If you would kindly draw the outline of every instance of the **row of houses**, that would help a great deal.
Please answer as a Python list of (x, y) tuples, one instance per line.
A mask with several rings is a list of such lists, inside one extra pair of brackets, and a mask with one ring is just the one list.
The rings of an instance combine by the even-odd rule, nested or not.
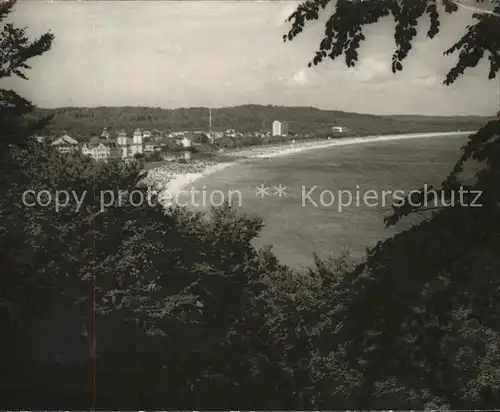
[[(160, 139), (153, 139), (150, 132), (136, 128), (132, 134), (128, 134), (124, 129), (118, 130), (113, 136), (105, 127), (100, 136), (94, 136), (87, 140), (77, 134), (71, 133), (64, 133), (51, 142), (51, 145), (55, 147), (62, 153), (69, 153), (74, 151), (78, 151), (97, 160), (103, 160), (118, 159), (127, 160), (133, 158), (137, 155), (143, 155), (160, 151), (165, 147), (169, 147), (176, 146), (184, 148), (190, 148), (192, 144), (192, 139), (187, 136), (176, 136), (164, 137)], [(39, 141), (44, 138), (37, 137)]]
[[(110, 133), (107, 127), (103, 129), (101, 134), (93, 136), (89, 139), (84, 138), (80, 135), (73, 133), (63, 133), (50, 143), (62, 153), (68, 153), (74, 151), (78, 151), (97, 160), (121, 159), (126, 160), (131, 159), (138, 155), (144, 155), (164, 151), (165, 146), (170, 148), (174, 147), (188, 149), (193, 145), (200, 144), (199, 136), (204, 136), (205, 140), (213, 142), (226, 137), (237, 139), (241, 137), (255, 136), (262, 138), (276, 136), (289, 136), (288, 122), (274, 121), (272, 132), (239, 133), (233, 129), (229, 129), (222, 132), (211, 132), (207, 135), (203, 132), (172, 132), (167, 134), (159, 131), (150, 131), (136, 128), (131, 134), (122, 129)], [(336, 126), (331, 128), (333, 133), (346, 133), (348, 128)], [(198, 140), (195, 144), (193, 139)], [(42, 136), (37, 139), (42, 140)], [(186, 156), (190, 155), (186, 151)]]

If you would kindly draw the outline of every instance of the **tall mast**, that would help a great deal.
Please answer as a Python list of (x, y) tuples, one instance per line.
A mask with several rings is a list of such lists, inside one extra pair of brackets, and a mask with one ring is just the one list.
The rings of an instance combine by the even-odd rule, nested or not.
[(209, 109), (209, 131), (208, 135), (210, 143), (213, 143), (212, 130), (212, 111), (210, 107)]
[(209, 110), (209, 133), (211, 137), (212, 127), (212, 111), (210, 107)]

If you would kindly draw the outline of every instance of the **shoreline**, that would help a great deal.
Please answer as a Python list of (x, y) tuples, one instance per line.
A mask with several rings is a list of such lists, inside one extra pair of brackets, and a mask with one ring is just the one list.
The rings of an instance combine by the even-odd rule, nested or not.
[(161, 202), (167, 207), (173, 204), (172, 199), (178, 197), (187, 186), (202, 178), (213, 174), (226, 168), (234, 166), (244, 161), (255, 159), (266, 159), (287, 156), (311, 150), (336, 146), (343, 146), (367, 143), (420, 138), (465, 136), (476, 132), (474, 131), (466, 131), (462, 132), (417, 133), (409, 134), (379, 135), (360, 137), (347, 137), (338, 139), (322, 140), (283, 144), (262, 147), (258, 146), (237, 150), (224, 155), (235, 158), (235, 160), (226, 162), (211, 160), (203, 160), (189, 164), (172, 163), (157, 167), (148, 171), (145, 183), (157, 190)]
[(462, 132), (417, 133), (409, 134), (375, 135), (360, 137), (349, 137), (327, 140), (320, 140), (286, 144), (262, 147), (258, 146), (246, 149), (242, 149), (226, 154), (230, 156), (238, 157), (242, 156), (249, 159), (258, 158), (271, 158), (284, 156), (309, 150), (334, 146), (341, 146), (382, 141), (401, 140), (418, 138), (462, 136), (474, 133), (476, 131), (466, 131)]

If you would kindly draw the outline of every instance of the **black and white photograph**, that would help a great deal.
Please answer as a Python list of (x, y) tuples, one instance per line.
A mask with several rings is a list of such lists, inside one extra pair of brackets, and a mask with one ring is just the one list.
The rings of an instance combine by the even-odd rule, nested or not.
[(219, 411), (418, 410), (495, 410), (500, 407), (500, 0), (0, 0), (0, 410), (155, 410)]

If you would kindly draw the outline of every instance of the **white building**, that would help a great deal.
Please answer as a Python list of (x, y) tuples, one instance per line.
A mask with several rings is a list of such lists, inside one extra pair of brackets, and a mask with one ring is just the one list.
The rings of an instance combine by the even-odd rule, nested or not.
[(110, 139), (110, 134), (107, 127), (104, 127), (102, 132), (101, 134), (101, 138), (104, 139)]
[(272, 129), (272, 135), (275, 136), (284, 136), (288, 135), (288, 123), (279, 121), (278, 122), (277, 120), (273, 122)]
[(132, 157), (136, 154), (142, 154), (143, 152), (143, 138), (141, 129), (137, 128), (134, 132), (132, 139), (131, 152)]
[(186, 150), (182, 152), (173, 152), (175, 153), (169, 152), (163, 153), (161, 156), (163, 160), (171, 162), (176, 161), (183, 159), (183, 160), (187, 161), (191, 160), (191, 152), (188, 150)]
[(224, 133), (223, 135), (231, 137), (236, 137), (236, 131), (233, 129), (227, 129)]
[(82, 154), (86, 155), (91, 157), (97, 161), (107, 161), (113, 159), (119, 158), (121, 153), (120, 149), (115, 142), (111, 141), (107, 139), (100, 139), (97, 137), (93, 137), (87, 142), (82, 145)]
[(124, 129), (121, 129), (117, 134), (117, 143), (121, 150), (121, 155), (122, 159), (124, 159), (128, 157), (128, 148), (129, 146), (132, 142), (130, 138), (128, 138), (126, 133)]
[(338, 133), (343, 133), (347, 131), (347, 128), (342, 126), (334, 126), (333, 128), (332, 126), (332, 131)]
[(156, 150), (156, 146), (153, 143), (149, 142), (144, 145), (144, 152), (154, 152)]
[(190, 138), (186, 137), (184, 137), (184, 138), (180, 140), (180, 144), (185, 148), (187, 148), (191, 147), (192, 143), (192, 140)]
[(79, 146), (79, 142), (77, 138), (74, 137), (76, 136), (71, 136), (68, 134), (64, 134), (52, 142), (52, 146), (56, 146), (60, 153), (68, 153), (72, 151), (77, 150)]
[(136, 154), (143, 154), (144, 150), (144, 141), (142, 132), (140, 129), (136, 129), (131, 137), (129, 137), (124, 129), (120, 129), (122, 130), (118, 131), (116, 141), (121, 150), (121, 157), (123, 158), (132, 157)]

